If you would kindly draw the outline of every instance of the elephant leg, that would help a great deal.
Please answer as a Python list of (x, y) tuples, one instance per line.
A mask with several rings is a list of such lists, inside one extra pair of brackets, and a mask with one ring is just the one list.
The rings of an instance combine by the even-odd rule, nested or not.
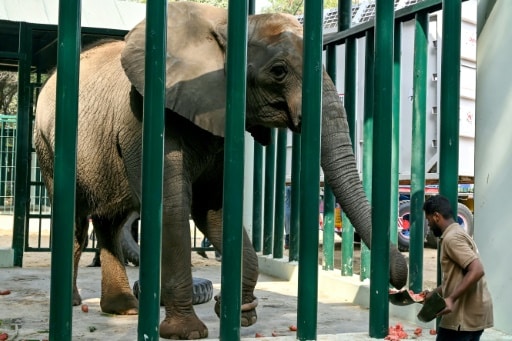
[(133, 315), (138, 313), (138, 302), (131, 290), (126, 272), (120, 240), (122, 226), (127, 218), (128, 214), (118, 215), (114, 218), (109, 218), (94, 216), (93, 219), (94, 229), (97, 237), (100, 250), (100, 255), (102, 275), (100, 307), (103, 312), (122, 315)]
[(88, 233), (88, 219), (86, 215), (81, 217), (77, 215), (75, 219), (75, 235), (74, 242), (73, 277), (73, 302), (72, 300), (74, 306), (80, 305), (82, 301), (76, 284), (77, 280), (78, 267), (82, 252), (85, 247), (87, 243)]
[(192, 339), (207, 338), (208, 330), (206, 326), (197, 316), (193, 308), (192, 301), (191, 245), (190, 238), (189, 210), (187, 204), (186, 194), (182, 194), (179, 205), (184, 205), (179, 207), (172, 206), (176, 198), (164, 198), (163, 226), (162, 237), (162, 263), (161, 296), (165, 309), (165, 318), (160, 325), (160, 337), (170, 339)]
[[(248, 235), (244, 227), (243, 232), (243, 249), (242, 298), (241, 325), (245, 327), (253, 325), (257, 320), (256, 305), (257, 307), (257, 300), (253, 293), (257, 282), (258, 274), (258, 259)], [(206, 221), (199, 219), (196, 220), (196, 224), (212, 243), (216, 249), (222, 253), (222, 210), (215, 211), (211, 210), (206, 213)], [(216, 296), (215, 312), (220, 316), (220, 296)]]

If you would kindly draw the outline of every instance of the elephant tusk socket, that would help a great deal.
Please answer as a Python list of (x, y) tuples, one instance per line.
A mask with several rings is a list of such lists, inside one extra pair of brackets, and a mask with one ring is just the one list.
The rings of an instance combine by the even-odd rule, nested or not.
[[(253, 310), (258, 306), (258, 300), (256, 297), (252, 302), (246, 303), (241, 306), (241, 312)], [(215, 295), (214, 297), (215, 301), (219, 302), (219, 303), (221, 302), (221, 298), (220, 295)]]

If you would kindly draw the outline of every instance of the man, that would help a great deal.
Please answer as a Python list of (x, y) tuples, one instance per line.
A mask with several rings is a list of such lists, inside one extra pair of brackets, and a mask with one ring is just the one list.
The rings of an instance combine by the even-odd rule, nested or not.
[[(478, 341), (484, 329), (493, 326), (493, 312), (492, 301), (484, 275), (484, 269), (480, 260), (476, 244), (454, 219), (454, 214), (449, 201), (445, 196), (437, 195), (427, 199), (423, 206), (429, 226), (435, 236), (440, 238), (440, 262), (442, 273), (442, 285), (435, 289), (445, 299), (446, 307), (438, 313), (441, 318), (436, 341), (453, 340)], [(427, 296), (427, 301), (432, 293), (431, 291)]]

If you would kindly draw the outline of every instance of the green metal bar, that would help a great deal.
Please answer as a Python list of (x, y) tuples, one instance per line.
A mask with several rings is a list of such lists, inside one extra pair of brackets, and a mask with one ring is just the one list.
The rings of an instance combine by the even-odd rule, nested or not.
[(224, 182), (223, 215), (223, 258), (221, 270), (221, 292), (223, 297), (220, 316), (220, 340), (240, 340), (241, 310), (241, 298), (243, 215), (243, 204), (244, 164), (244, 142), (246, 99), (247, 31), (247, 20), (248, 6), (247, 1), (238, 1), (230, 0), (228, 7), (228, 33), (227, 64), (226, 121), (225, 153), (224, 164), (224, 179), (230, 179)]
[(266, 151), (265, 154), (265, 177), (264, 192), (265, 190), (264, 199), (264, 210), (263, 243), (263, 255), (268, 255), (272, 253), (272, 240), (274, 225), (273, 227), (274, 217), (274, 191), (275, 181), (276, 145), (275, 141), (276, 133), (275, 129), (271, 129), (271, 144), (265, 147)]
[(273, 254), (273, 258), (283, 258), (283, 244), (285, 216), (284, 212), (285, 200), (286, 170), (287, 152), (287, 129), (278, 129), (277, 151), (276, 172), (275, 195), (275, 216), (274, 231)]
[(165, 103), (167, 8), (165, 0), (147, 2), (146, 8), (145, 77), (143, 130), (142, 173), (141, 225), (145, 228), (141, 229), (140, 266), (140, 282), (141, 286), (138, 325), (138, 340), (159, 340), (160, 298), (161, 255), (163, 199), (163, 161), (165, 125)]
[[(324, 213), (323, 236), (323, 242), (322, 246), (323, 256), (323, 270), (334, 270), (334, 225), (335, 197), (333, 192), (328, 183), (324, 181)], [(336, 82), (336, 46), (332, 45), (327, 46), (326, 55), (326, 66), (327, 72), (334, 83)]]
[(23, 264), (23, 254), (25, 239), (26, 217), (28, 213), (29, 192), (30, 166), (30, 147), (31, 149), (29, 128), (30, 116), (30, 93), (31, 89), (30, 84), (30, 72), (32, 51), (31, 34), (27, 24), (21, 22), (20, 27), (20, 54), (18, 73), (18, 103), (16, 144), (14, 210), (13, 233), (12, 245), (14, 253), (13, 265), (21, 267)]
[(370, 288), (370, 337), (377, 338), (383, 338), (388, 334), (389, 313), (388, 293), (389, 281), (389, 245), (390, 231), (389, 224), (381, 224), (390, 221), (391, 173), (392, 168), (390, 156), (392, 152), (392, 122), (391, 118), (393, 102), (393, 62), (394, 0), (381, 0), (376, 3), (375, 48), (375, 71), (375, 96), (374, 126), (379, 128), (374, 130), (374, 140), (373, 151), (375, 156), (373, 166), (372, 202), (372, 242)]
[(289, 257), (289, 261), (299, 261), (299, 246), (300, 212), (300, 187), (301, 151), (301, 135), (293, 132), (292, 145), (292, 159), (291, 180), (292, 184), (291, 191), (291, 201), (290, 224), (290, 234)]
[(76, 183), (76, 162), (78, 109), (79, 67), (81, 12), (81, 1), (59, 1), (59, 15), (57, 65), (55, 137), (54, 184), (52, 230), (59, 232), (52, 234), (52, 244), (50, 296), (50, 321), (49, 340), (72, 340), (72, 288), (74, 235)]
[[(395, 19), (402, 22), (413, 20), (417, 12), (426, 11), (430, 13), (436, 12), (442, 8), (442, 2), (446, 0), (424, 0), (414, 4), (398, 9), (395, 13)], [(373, 19), (340, 32), (326, 34), (324, 37), (324, 46), (331, 44), (342, 44), (348, 37), (357, 38), (365, 36), (365, 32), (374, 26), (375, 22)], [(463, 2), (468, 0), (462, 0)]]
[(428, 28), (429, 15), (425, 12), (416, 14), (415, 27), (414, 70), (413, 114), (412, 121), (412, 150), (414, 151), (411, 155), (411, 195), (410, 200), (411, 214), (409, 268), (409, 288), (417, 293), (421, 291), (423, 286), (423, 251), (424, 229), (424, 216), (422, 208), (425, 192), (425, 161), (426, 111), (427, 83)]
[(392, 167), (391, 172), (391, 186), (390, 209), (390, 221), (389, 226), (391, 226), (390, 233), (390, 241), (396, 246), (398, 242), (398, 232), (397, 228), (398, 216), (398, 207), (399, 195), (398, 191), (399, 185), (399, 154), (400, 132), (400, 97), (401, 51), (401, 22), (395, 22), (394, 35), (394, 52), (393, 56), (394, 60), (393, 69), (393, 100), (392, 123), (392, 144), (391, 163)]
[(458, 176), (459, 145), (460, 75), (461, 1), (448, 1), (444, 0), (443, 5), (442, 19), (443, 21), (441, 67), (440, 130), (439, 163), (440, 193), (448, 198), (454, 211), (455, 218), (457, 214)]
[(262, 217), (263, 209), (262, 205), (263, 191), (263, 146), (255, 140), (254, 142), (253, 186), (253, 203), (252, 220), (253, 224), (252, 231), (252, 244), (256, 252), (260, 252), (262, 248), (262, 223), (263, 225)]
[[(364, 115), (363, 136), (364, 140), (363, 151), (363, 164), (362, 166), (363, 188), (371, 204), (372, 192), (372, 177), (373, 155), (373, 124), (374, 102), (374, 69), (375, 65), (374, 54), (374, 30), (371, 29), (366, 32), (365, 51), (365, 77), (364, 100)], [(371, 252), (365, 243), (361, 241), (360, 281), (370, 278), (371, 260)]]
[[(344, 98), (344, 105), (346, 110), (350, 136), (355, 154), (356, 128), (356, 81), (357, 59), (357, 51), (355, 38), (350, 38), (345, 41), (345, 75)], [(342, 276), (353, 276), (353, 271), (354, 235), (354, 230), (353, 226), (345, 213), (342, 213), (342, 263), (341, 272)], [(348, 17), (341, 20), (338, 29), (348, 29), (351, 21), (351, 1), (345, 1), (343, 14)], [(342, 27), (341, 23), (348, 26)]]
[(300, 258), (298, 278), (297, 340), (315, 340), (317, 335), (318, 261), (318, 215), (319, 181), (314, 179), (320, 179), (320, 134), (321, 128), (320, 123), (322, 100), (322, 48), (323, 0), (305, 0), (304, 30), (304, 51), (302, 101), (303, 115), (301, 152), (301, 203), (300, 250)]

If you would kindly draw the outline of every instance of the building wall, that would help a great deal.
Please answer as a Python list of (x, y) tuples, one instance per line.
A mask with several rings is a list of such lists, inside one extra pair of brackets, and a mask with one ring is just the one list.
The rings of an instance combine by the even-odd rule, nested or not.
[(480, 250), (494, 303), (495, 328), (510, 334), (512, 330), (511, 318), (512, 310), (512, 296), (510, 292), (510, 283), (512, 283), (512, 273), (509, 269), (512, 256), (512, 229), (511, 225), (512, 215), (510, 196), (512, 192), (512, 184), (510, 176), (512, 172), (512, 155), (510, 151), (512, 144), (512, 135), (510, 131), (512, 124), (512, 78), (508, 72), (512, 58), (512, 36), (509, 29), (512, 10), (512, 0), (499, 0), (497, 1), (480, 1), (478, 9), (479, 29), (477, 48), (477, 91), (475, 147), (475, 238)]

